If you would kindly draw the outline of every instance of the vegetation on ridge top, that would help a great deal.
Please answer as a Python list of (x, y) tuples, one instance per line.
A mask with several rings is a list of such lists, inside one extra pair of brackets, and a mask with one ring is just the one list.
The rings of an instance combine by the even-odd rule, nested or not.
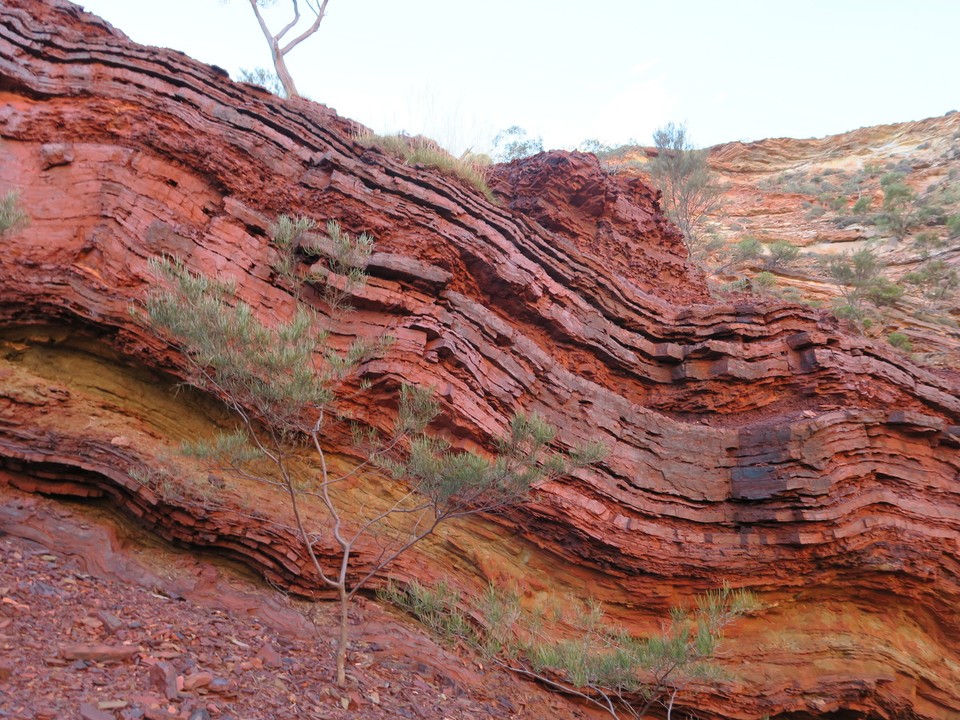
[(376, 147), (410, 165), (421, 164), (461, 178), (484, 194), (489, 201), (496, 202), (487, 180), (491, 160), (488, 156), (467, 151), (457, 158), (435, 142), (426, 138), (402, 134), (380, 135), (370, 132), (363, 132), (356, 136), (357, 142), (366, 147)]

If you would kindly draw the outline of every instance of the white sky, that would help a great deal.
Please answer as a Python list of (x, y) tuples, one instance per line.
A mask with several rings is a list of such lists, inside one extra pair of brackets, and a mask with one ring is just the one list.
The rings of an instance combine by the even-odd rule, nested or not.
[[(580, 0), (331, 0), (320, 31), (288, 54), (288, 65), (301, 93), (382, 132), (422, 132), (454, 150), (485, 149), (496, 131), (518, 124), (551, 147), (572, 147), (590, 137), (615, 145), (634, 138), (647, 145), (654, 129), (671, 121), (686, 121), (693, 140), (700, 145), (775, 137), (817, 137), (871, 125), (921, 119), (959, 108), (960, 0)], [(267, 47), (247, 0), (76, 0), (141, 43), (174, 48), (236, 74), (239, 68), (272, 67)], [(269, 16), (276, 31), (292, 15), (289, 0), (276, 0)]]

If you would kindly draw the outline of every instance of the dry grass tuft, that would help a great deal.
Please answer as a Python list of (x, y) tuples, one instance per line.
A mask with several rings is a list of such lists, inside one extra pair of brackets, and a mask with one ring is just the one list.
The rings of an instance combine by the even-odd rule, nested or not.
[(410, 165), (423, 165), (436, 168), (448, 174), (461, 178), (483, 193), (492, 202), (496, 202), (488, 183), (488, 171), (491, 161), (489, 156), (467, 152), (459, 157), (453, 156), (433, 140), (420, 136), (411, 136), (403, 134), (379, 135), (369, 132), (363, 132), (356, 137), (357, 142), (366, 147), (377, 147)]

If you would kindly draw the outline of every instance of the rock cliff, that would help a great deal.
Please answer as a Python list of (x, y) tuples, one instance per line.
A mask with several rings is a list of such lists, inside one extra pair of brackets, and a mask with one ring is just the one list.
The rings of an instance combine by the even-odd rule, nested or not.
[[(280, 586), (308, 595), (316, 588), (297, 543), (281, 523), (282, 503), (265, 496), (249, 507), (251, 489), (227, 487), (212, 505), (200, 492), (164, 493), (136, 479), (174, 452), (179, 441), (222, 425), (225, 412), (211, 399), (169, 389), (184, 370), (183, 361), (128, 313), (152, 282), (145, 262), (158, 254), (178, 254), (193, 268), (236, 280), (243, 298), (269, 317), (288, 313), (293, 301), (272, 272), (269, 225), (281, 212), (334, 220), (378, 239), (370, 279), (335, 337), (391, 335), (397, 340), (370, 368), (375, 397), (349, 410), (371, 426), (389, 422), (390, 399), (401, 381), (433, 387), (443, 402), (443, 434), (460, 447), (486, 448), (518, 407), (540, 413), (559, 428), (558, 447), (598, 438), (611, 449), (602, 466), (541, 487), (535, 500), (505, 516), (461, 523), (397, 565), (395, 575), (431, 578), (442, 567), (467, 587), (489, 579), (517, 581), (526, 594), (593, 595), (619, 620), (639, 629), (651, 629), (667, 607), (724, 581), (758, 591), (767, 609), (739, 623), (724, 650), (731, 679), (689, 690), (681, 703), (702, 718), (955, 717), (960, 710), (960, 392), (956, 378), (921, 368), (888, 347), (842, 333), (822, 311), (770, 299), (730, 304), (711, 301), (703, 275), (687, 265), (681, 239), (660, 213), (655, 193), (640, 180), (606, 176), (593, 156), (553, 152), (493, 169), (494, 204), (461, 180), (428, 167), (413, 167), (355, 141), (356, 125), (319, 104), (279, 99), (175, 52), (141, 47), (65, 0), (4, 0), (0, 13), (0, 190), (17, 189), (32, 224), (4, 237), (0, 261), (0, 480), (18, 489), (57, 495), (106, 498), (163, 537), (240, 560)], [(372, 499), (393, 489), (386, 478), (372, 478), (355, 490)]]

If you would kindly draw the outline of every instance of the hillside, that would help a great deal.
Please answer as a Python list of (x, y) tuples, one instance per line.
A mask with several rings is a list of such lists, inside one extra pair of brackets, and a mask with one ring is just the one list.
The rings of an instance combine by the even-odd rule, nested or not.
[[(884, 275), (902, 287), (906, 294), (894, 305), (872, 315), (874, 322), (866, 334), (882, 340), (895, 331), (907, 335), (915, 360), (944, 369), (960, 367), (960, 289), (955, 284), (945, 291), (942, 277), (932, 276), (928, 284), (911, 283), (909, 278), (930, 261), (945, 263), (946, 272), (960, 270), (960, 219), (960, 195), (960, 113), (925, 120), (865, 128), (826, 138), (801, 140), (783, 138), (747, 143), (729, 143), (709, 148), (709, 162), (723, 188), (717, 209), (704, 220), (698, 263), (708, 271), (716, 270), (715, 288), (736, 287), (767, 270), (775, 276), (774, 284), (760, 288), (761, 292), (830, 309), (841, 295), (823, 264), (829, 258), (871, 247), (885, 265)], [(882, 183), (897, 175), (914, 196), (899, 212), (911, 217), (901, 237), (883, 224), (885, 193)], [(612, 168), (626, 175), (644, 175), (652, 148), (625, 148), (611, 151), (605, 159)], [(769, 249), (781, 241), (802, 249), (799, 258), (786, 265), (774, 266)], [(734, 262), (737, 244), (752, 238), (764, 245), (763, 255)]]
[[(54, 717), (103, 700), (103, 687), (123, 688), (85, 717), (287, 717), (301, 708), (317, 717), (585, 717), (583, 702), (497, 669), (461, 645), (446, 650), (374, 600), (372, 590), (388, 581), (446, 581), (468, 598), (490, 585), (515, 589), (528, 610), (578, 608), (593, 599), (632, 634), (657, 633), (671, 609), (725, 583), (754, 591), (764, 606), (730, 626), (713, 676), (683, 682), (672, 715), (706, 719), (953, 718), (960, 710), (960, 389), (956, 376), (919, 363), (884, 341), (849, 333), (826, 311), (767, 295), (711, 295), (707, 276), (689, 262), (682, 238), (660, 211), (657, 193), (640, 177), (607, 174), (592, 154), (553, 152), (491, 169), (492, 200), (460, 177), (360, 143), (357, 124), (312, 101), (279, 99), (176, 52), (140, 46), (65, 0), (6, 0), (0, 8), (0, 195), (14, 189), (31, 222), (4, 234), (0, 263), (0, 519), (8, 562), (0, 579), (1, 711), (13, 717)], [(367, 429), (391, 425), (401, 383), (433, 388), (442, 410), (430, 431), (456, 447), (490, 454), (517, 410), (538, 413), (557, 428), (556, 450), (599, 439), (610, 451), (601, 464), (544, 482), (524, 505), (450, 523), (374, 578), (369, 595), (353, 610), (352, 697), (330, 687), (330, 643), (307, 644), (297, 613), (319, 608), (321, 628), (330, 628), (334, 611), (297, 534), (288, 504), (274, 489), (238, 476), (226, 483), (180, 453), (181, 443), (230, 427), (230, 411), (214, 396), (176, 386), (189, 373), (186, 358), (130, 312), (156, 284), (148, 260), (175, 254), (191, 269), (231, 281), (254, 312), (275, 320), (292, 316), (296, 301), (277, 269), (270, 229), (281, 214), (304, 215), (376, 237), (369, 282), (351, 298), (355, 311), (334, 317), (318, 292), (302, 296), (328, 323), (334, 343), (390, 335), (394, 342), (363, 366), (370, 389), (337, 409)], [(183, 625), (133, 584), (140, 571), (112, 574), (67, 528), (129, 526), (122, 552), (190, 571), (167, 581), (184, 599)], [(353, 526), (405, 494), (403, 480), (374, 468), (354, 476), (342, 492), (354, 502)], [(81, 611), (85, 597), (123, 621), (127, 648), (120, 664), (75, 665), (65, 643), (107, 642), (108, 619)], [(762, 156), (800, 157), (804, 142), (771, 142), (714, 151), (730, 178), (763, 166)], [(282, 679), (250, 664), (262, 645), (280, 648), (283, 623), (293, 623)], [(349, 434), (323, 436), (332, 464), (347, 467), (359, 457)], [(236, 694), (211, 700), (214, 686), (186, 680), (199, 672), (234, 676)], [(375, 537), (357, 548), (353, 577), (373, 566), (381, 550)], [(218, 616), (240, 645), (194, 632)], [(323, 533), (310, 546), (324, 562), (337, 559), (336, 542)], [(767, 216), (742, 210), (730, 220), (759, 233)], [(172, 662), (174, 690), (164, 699), (167, 674), (148, 667)], [(247, 602), (231, 605), (242, 574)], [(111, 535), (101, 528), (92, 544), (101, 550)], [(318, 498), (304, 498), (307, 512), (322, 512)], [(149, 638), (133, 622), (164, 629)], [(57, 592), (70, 612), (56, 619)], [(175, 554), (154, 557), (152, 542)]]

